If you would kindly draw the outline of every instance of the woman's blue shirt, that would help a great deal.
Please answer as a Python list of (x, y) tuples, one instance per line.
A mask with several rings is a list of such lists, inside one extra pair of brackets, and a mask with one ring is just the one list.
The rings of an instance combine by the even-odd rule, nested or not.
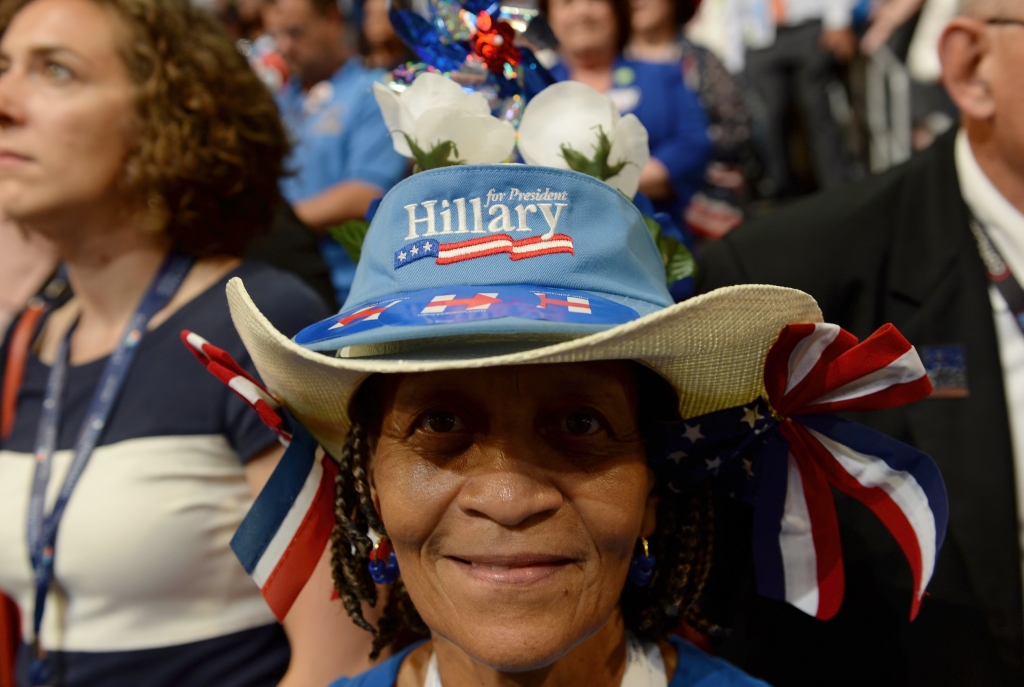
[[(766, 683), (751, 677), (725, 661), (708, 655), (690, 643), (678, 637), (669, 637), (678, 652), (678, 666), (667, 687), (769, 687)], [(372, 669), (354, 678), (342, 678), (334, 682), (330, 687), (393, 687), (401, 664), (407, 655), (421, 644), (415, 644), (400, 652), (388, 660)]]
[[(654, 203), (658, 212), (670, 212), (674, 220), (678, 222), (691, 197), (701, 186), (713, 147), (707, 133), (707, 119), (698, 98), (686, 85), (679, 65), (641, 62), (620, 57), (613, 66), (613, 85), (607, 94), (616, 104), (621, 114), (635, 114), (648, 131), (651, 155), (665, 165), (669, 172), (675, 196), (672, 200)], [(569, 80), (569, 72), (560, 62), (550, 70), (557, 81)]]

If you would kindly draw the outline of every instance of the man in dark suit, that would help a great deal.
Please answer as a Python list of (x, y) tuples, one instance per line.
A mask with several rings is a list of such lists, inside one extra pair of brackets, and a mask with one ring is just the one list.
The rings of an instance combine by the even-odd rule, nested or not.
[(820, 622), (790, 607), (750, 595), (733, 636), (723, 641), (719, 652), (775, 685), (941, 685), (998, 687), (1024, 684), (1024, 601), (1022, 595), (1020, 518), (1024, 507), (1024, 332), (986, 271), (970, 223), (972, 213), (1018, 279), (1024, 282), (1024, 1), (966, 0), (940, 41), (944, 83), (962, 113), (961, 126), (911, 162), (878, 177), (794, 204), (741, 228), (707, 249), (701, 259), (701, 291), (736, 283), (770, 283), (802, 289), (818, 299), (826, 321), (835, 322), (863, 338), (890, 321), (918, 348), (936, 388), (934, 397), (911, 406), (856, 418), (931, 454), (943, 472), (950, 500), (949, 530), (918, 620), (908, 622), (912, 579), (895, 543), (862, 506), (838, 499), (848, 584), (844, 606), (834, 621)]

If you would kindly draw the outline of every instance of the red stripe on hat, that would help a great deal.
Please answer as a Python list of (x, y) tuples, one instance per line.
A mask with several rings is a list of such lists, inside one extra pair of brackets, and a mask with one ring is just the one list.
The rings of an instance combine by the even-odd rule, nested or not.
[[(769, 401), (778, 412), (786, 414), (781, 408), (791, 405), (793, 399), (803, 397), (808, 387), (815, 383), (814, 378), (833, 361), (858, 343), (856, 337), (834, 325), (822, 324), (796, 324), (785, 326), (769, 353), (765, 365), (765, 380)], [(838, 333), (830, 344), (820, 352), (811, 369), (793, 388), (787, 392), (792, 372), (790, 368), (794, 354), (799, 347), (808, 345), (814, 339), (824, 339), (833, 334), (835, 329), (839, 329)]]
[(896, 540), (906, 558), (911, 569), (914, 585), (910, 619), (914, 619), (918, 613), (921, 601), (923, 568), (921, 547), (914, 529), (906, 515), (886, 491), (880, 487), (865, 487), (843, 467), (841, 463), (803, 426), (796, 424), (796, 431), (805, 437), (804, 445), (815, 452), (816, 460), (831, 484), (844, 493), (856, 499), (870, 509), (881, 521)]
[[(863, 342), (858, 343), (853, 335), (843, 330), (821, 354), (805, 377), (787, 393), (783, 393), (789, 381), (791, 357), (796, 348), (810, 338), (825, 335), (825, 325), (790, 325), (785, 328), (766, 359), (765, 380), (770, 403), (783, 416), (851, 410), (878, 410), (919, 400), (931, 393), (931, 385), (921, 366), (919, 377), (908, 382), (903, 374), (906, 370), (894, 364), (914, 348), (890, 323), (878, 330)], [(878, 383), (877, 375), (880, 371), (884, 377), (891, 374), (891, 382), (883, 388), (863, 395), (834, 402), (818, 403), (819, 399), (847, 386), (854, 393), (858, 383)], [(877, 376), (875, 380), (864, 380), (871, 375)]]
[[(820, 383), (809, 388), (806, 395), (793, 401), (798, 402), (802, 412), (807, 412), (823, 396), (831, 392), (856, 383), (863, 378), (888, 367), (912, 350), (912, 346), (890, 323), (880, 328), (864, 341), (846, 350), (828, 366), (818, 378)], [(874, 407), (868, 407), (863, 410), (877, 409)], [(809, 398), (814, 392), (821, 392)]]
[(334, 486), (339, 467), (334, 460), (325, 454), (321, 459), (323, 471), (317, 492), (293, 538), (261, 589), (262, 594), (278, 621), (283, 621), (298, 596), (312, 575), (329, 541), (334, 524)]
[[(794, 428), (804, 429), (796, 423), (782, 422), (779, 429), (791, 446), (791, 454), (799, 467), (805, 499), (811, 523), (811, 531), (815, 549), (819, 598), (816, 617), (821, 620), (828, 620), (835, 616), (841, 607), (845, 589), (845, 577), (838, 521), (830, 488), (825, 475), (820, 469), (821, 456), (811, 450), (805, 437), (806, 429), (802, 434)], [(835, 462), (829, 453), (827, 459)]]

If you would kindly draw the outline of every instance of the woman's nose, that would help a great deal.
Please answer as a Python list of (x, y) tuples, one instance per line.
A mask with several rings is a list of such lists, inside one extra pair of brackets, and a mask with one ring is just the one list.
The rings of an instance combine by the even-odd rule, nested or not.
[(563, 495), (554, 485), (543, 479), (529, 466), (516, 465), (515, 461), (504, 461), (500, 466), (471, 476), (463, 485), (457, 499), (457, 505), (466, 514), (475, 517), (485, 517), (507, 527), (522, 526), (553, 515), (563, 505)]
[(0, 129), (23, 123), (25, 114), (24, 101), (24, 95), (21, 91), (20, 78), (10, 69), (0, 75)]

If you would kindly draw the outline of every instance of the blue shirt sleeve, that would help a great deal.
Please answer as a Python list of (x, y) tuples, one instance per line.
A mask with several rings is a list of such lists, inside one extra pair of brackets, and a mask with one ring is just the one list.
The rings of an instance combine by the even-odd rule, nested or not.
[(365, 89), (361, 94), (349, 120), (352, 124), (342, 140), (342, 159), (347, 161), (346, 179), (364, 181), (376, 185), (385, 192), (405, 176), (408, 170), (408, 161), (394, 150), (392, 140), (372, 92), (372, 80), (366, 79)]
[(671, 130), (669, 135), (652, 147), (651, 155), (665, 165), (669, 173), (672, 185), (677, 197), (688, 198), (693, 189), (698, 188), (702, 183), (711, 152), (712, 145), (707, 133), (708, 124), (706, 116), (696, 96), (685, 84), (680, 73), (668, 86), (665, 96), (665, 106), (671, 114)]

